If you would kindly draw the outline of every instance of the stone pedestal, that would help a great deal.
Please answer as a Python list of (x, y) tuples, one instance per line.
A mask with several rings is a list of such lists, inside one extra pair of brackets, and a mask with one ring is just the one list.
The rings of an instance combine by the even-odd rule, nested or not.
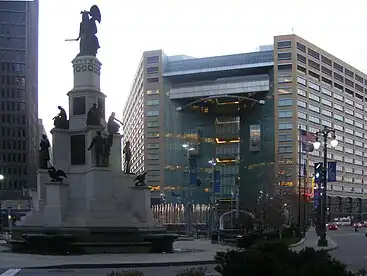
[(65, 170), (63, 171), (68, 171), (70, 167), (71, 162), (70, 157), (71, 159), (70, 152), (70, 132), (69, 130), (59, 129), (54, 128), (51, 130), (52, 138), (52, 144), (55, 145), (64, 145), (57, 147), (53, 147), (53, 166), (58, 169)]
[(61, 227), (63, 223), (67, 208), (69, 200), (69, 184), (62, 182), (45, 182), (46, 190), (46, 202), (43, 214), (43, 225), (46, 227)]
[(48, 182), (50, 179), (49, 175), (47, 170), (43, 169), (39, 169), (37, 172), (37, 195), (38, 207), (40, 211), (43, 211), (44, 206), (46, 198), (46, 189), (44, 183)]
[(121, 142), (122, 144), (121, 138), (122, 140), (122, 135), (120, 134), (115, 134), (113, 137), (113, 144), (111, 150), (110, 161), (110, 165), (113, 171), (122, 171), (122, 147)]
[(134, 211), (134, 215), (136, 216), (144, 223), (151, 225), (154, 223), (154, 218), (151, 210), (150, 197), (151, 192), (149, 190), (146, 186), (138, 186), (136, 187), (131, 187), (129, 188), (133, 191), (131, 195), (134, 200), (132, 201), (133, 205), (132, 208)]

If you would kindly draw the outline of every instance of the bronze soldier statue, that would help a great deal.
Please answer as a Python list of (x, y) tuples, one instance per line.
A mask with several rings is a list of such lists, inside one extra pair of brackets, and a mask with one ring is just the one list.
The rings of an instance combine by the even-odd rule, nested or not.
[(92, 108), (90, 108), (89, 112), (88, 110), (86, 124), (87, 126), (92, 125), (97, 125), (97, 126), (101, 125), (102, 111), (98, 106), (97, 108), (97, 104), (93, 104)]
[(42, 134), (42, 138), (40, 143), (39, 158), (40, 162), (39, 167), (42, 169), (47, 169), (48, 167), (48, 163), (50, 160), (49, 148), (51, 147), (50, 143), (46, 135), (44, 134)]
[(108, 133), (111, 134), (117, 134), (119, 131), (120, 126), (116, 121), (123, 125), (123, 123), (115, 117), (115, 112), (112, 112), (108, 120), (107, 127)]
[(54, 122), (54, 124), (55, 128), (64, 129), (68, 129), (69, 127), (68, 121), (67, 119), (67, 115), (65, 109), (64, 109), (60, 106), (58, 106), (59, 111), (60, 110), (58, 115), (53, 118)]
[(130, 174), (131, 157), (132, 155), (130, 147), (130, 141), (127, 141), (123, 150), (124, 158), (124, 173), (126, 174)]
[(101, 161), (103, 161), (104, 153), (104, 149), (105, 141), (101, 134), (101, 131), (96, 131), (97, 134), (93, 139), (88, 149), (88, 151), (91, 150), (92, 147), (94, 147), (95, 158), (96, 162), (96, 167), (101, 167), (102, 165)]

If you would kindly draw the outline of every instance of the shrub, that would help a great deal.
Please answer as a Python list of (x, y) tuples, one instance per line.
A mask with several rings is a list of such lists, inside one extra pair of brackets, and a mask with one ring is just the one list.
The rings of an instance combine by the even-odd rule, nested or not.
[(177, 276), (205, 276), (206, 274), (207, 268), (200, 267), (198, 268), (192, 268), (183, 270), (183, 271), (176, 275)]
[(219, 264), (215, 269), (223, 276), (246, 275), (261, 275), (284, 276), (310, 276), (325, 276), (329, 275), (336, 276), (353, 276), (364, 275), (359, 272), (355, 273), (347, 271), (346, 265), (334, 259), (325, 251), (316, 251), (311, 248), (307, 248), (299, 252), (291, 251), (285, 244), (277, 243), (267, 243), (245, 250), (235, 250), (224, 252), (218, 252), (215, 258)]
[(144, 273), (138, 270), (132, 269), (134, 270), (125, 270), (117, 271), (113, 271), (106, 275), (109, 276), (144, 276)]

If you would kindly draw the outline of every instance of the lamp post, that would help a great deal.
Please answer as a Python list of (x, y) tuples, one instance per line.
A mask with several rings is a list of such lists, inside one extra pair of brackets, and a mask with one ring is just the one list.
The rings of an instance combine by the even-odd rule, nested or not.
[[(190, 182), (190, 179), (187, 180), (189, 185), (188, 190), (188, 197), (187, 202), (185, 208), (186, 209), (188, 210), (187, 215), (186, 227), (186, 231), (188, 236), (191, 236), (192, 232), (192, 198), (193, 194), (192, 185)], [(191, 165), (190, 162), (191, 156), (190, 152), (194, 151), (196, 149), (188, 144), (183, 144), (182, 146), (186, 151), (189, 163), (188, 166), (189, 166), (189, 179), (190, 178), (191, 169)]]
[(216, 178), (216, 162), (215, 158), (211, 158), (213, 159), (208, 161), (212, 166), (212, 185), (211, 190), (212, 188), (211, 199), (211, 203), (212, 201), (211, 208), (211, 216), (212, 214), (211, 221), (212, 219), (211, 228), (211, 232), (213, 233), (217, 228), (217, 219), (216, 200), (216, 193), (215, 189), (216, 185), (215, 186)]
[[(0, 200), (0, 227), (1, 229), (0, 228), (1, 232), (3, 228), (2, 211), (2, 205)], [(0, 173), (0, 181), (2, 181), (6, 178), (5, 177), (4, 175)]]
[(327, 198), (327, 170), (328, 166), (327, 159), (327, 141), (330, 133), (332, 140), (330, 143), (331, 147), (335, 148), (338, 144), (338, 141), (336, 139), (335, 130), (331, 128), (325, 127), (317, 132), (316, 133), (316, 142), (313, 144), (315, 149), (317, 150), (320, 148), (321, 144), (319, 140), (319, 137), (323, 139), (323, 170), (322, 181), (319, 188), (320, 190), (320, 204), (319, 208), (320, 212), (320, 237), (318, 241), (318, 246), (327, 246), (328, 242), (326, 238), (326, 222), (327, 208), (326, 204)]

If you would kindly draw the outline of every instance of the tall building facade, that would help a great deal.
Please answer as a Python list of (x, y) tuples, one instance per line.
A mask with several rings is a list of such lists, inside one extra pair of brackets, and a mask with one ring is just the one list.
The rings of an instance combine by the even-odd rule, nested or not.
[(0, 171), (6, 178), (1, 182), (0, 199), (17, 199), (22, 196), (22, 188), (35, 186), (36, 180), (38, 140), (38, 25), (38, 0), (32, 1), (0, 1), (0, 126)]
[[(256, 204), (257, 196), (275, 185), (297, 193), (300, 178), (306, 193), (312, 194), (313, 163), (322, 161), (322, 154), (320, 150), (305, 154), (300, 149), (300, 130), (306, 130), (310, 137), (325, 126), (335, 128), (339, 145), (334, 149), (329, 148), (328, 160), (337, 162), (337, 181), (328, 185), (328, 209), (331, 216), (351, 215), (359, 217), (367, 215), (367, 188), (363, 188), (367, 180), (364, 175), (367, 160), (364, 151), (367, 147), (367, 137), (364, 133), (367, 128), (367, 76), (361, 72), (316, 46), (295, 35), (274, 36), (274, 46), (261, 46), (257, 52), (216, 57), (196, 58), (185, 56), (166, 56), (161, 50), (144, 52), (124, 111), (125, 139), (131, 141), (134, 157), (132, 167), (134, 172), (146, 171), (148, 183), (152, 188), (152, 203), (165, 201), (174, 202), (178, 196), (203, 203), (208, 202), (212, 191), (212, 169), (208, 161), (214, 157), (219, 173), (220, 187), (215, 190), (218, 198), (232, 199), (239, 184), (241, 206)], [(200, 187), (192, 182), (192, 170), (201, 182)]]

